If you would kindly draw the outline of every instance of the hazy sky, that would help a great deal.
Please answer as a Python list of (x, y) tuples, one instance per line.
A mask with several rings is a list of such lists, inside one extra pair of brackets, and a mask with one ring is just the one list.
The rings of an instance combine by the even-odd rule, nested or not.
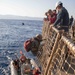
[[(57, 1), (60, 1), (58, 0), (0, 0), (0, 15), (14, 15), (25, 16), (38, 17), (44, 17), (44, 13), (49, 9), (55, 9), (55, 5)], [(75, 16), (75, 0), (59, 0), (62, 1), (65, 8), (67, 8), (67, 9), (70, 14), (71, 16), (72, 14), (75, 18), (74, 14)]]

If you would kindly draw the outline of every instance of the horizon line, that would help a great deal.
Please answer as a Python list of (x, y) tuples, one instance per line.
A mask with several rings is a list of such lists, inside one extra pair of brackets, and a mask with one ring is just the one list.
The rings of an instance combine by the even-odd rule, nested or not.
[(23, 17), (27, 17), (38, 18), (43, 18), (45, 17), (41, 17), (33, 16), (24, 16), (26, 15), (22, 16), (24, 15), (20, 15), (8, 14), (0, 14), (0, 16), (14, 16)]

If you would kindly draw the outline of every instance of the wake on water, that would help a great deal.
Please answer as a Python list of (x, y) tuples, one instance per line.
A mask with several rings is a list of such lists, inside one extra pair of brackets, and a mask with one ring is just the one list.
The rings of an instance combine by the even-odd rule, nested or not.
[[(21, 20), (0, 20), (0, 75), (11, 75), (10, 70), (10, 65), (9, 65), (11, 60), (15, 58), (16, 57), (17, 58), (18, 57), (19, 59), (20, 53), (19, 54), (20, 50), (22, 50), (28, 58), (34, 58), (34, 57), (31, 52), (28, 53), (24, 50), (23, 45), (23, 44), (25, 40), (30, 38), (36, 35), (37, 34), (41, 33), (42, 27), (42, 23), (43, 25), (42, 21), (35, 21)], [(24, 25), (21, 24), (24, 23)]]

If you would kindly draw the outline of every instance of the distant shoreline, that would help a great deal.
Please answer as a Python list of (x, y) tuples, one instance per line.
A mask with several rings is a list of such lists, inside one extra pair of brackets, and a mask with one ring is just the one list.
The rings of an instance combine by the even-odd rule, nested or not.
[(33, 17), (21, 16), (9, 15), (0, 15), (0, 21), (2, 19), (6, 20), (4, 19), (13, 20), (39, 20), (43, 21), (43, 18), (35, 17)]
[[(21, 20), (24, 21), (24, 19), (0, 19), (1, 20), (13, 20), (17, 21)], [(44, 21), (42, 20), (26, 20), (25, 18), (25, 21)]]

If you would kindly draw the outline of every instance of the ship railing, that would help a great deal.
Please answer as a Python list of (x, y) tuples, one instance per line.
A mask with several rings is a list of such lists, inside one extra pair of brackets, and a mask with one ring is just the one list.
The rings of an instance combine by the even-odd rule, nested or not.
[(65, 37), (63, 35), (59, 42), (58, 46), (55, 53), (55, 51), (53, 51), (50, 57), (48, 66), (45, 73), (43, 74), (46, 75), (75, 75), (75, 44), (71, 43), (71, 41)]
[(58, 42), (60, 38), (60, 33), (56, 28), (52, 27), (50, 27), (50, 25), (48, 21), (46, 22), (44, 22), (43, 30), (41, 31), (43, 31), (42, 34), (44, 41), (45, 42), (43, 46), (40, 48), (39, 49), (37, 56), (38, 59), (41, 64), (42, 68), (42, 71), (45, 72), (48, 65), (48, 62), (52, 52), (53, 51), (58, 47), (56, 47), (58, 44)]
[(69, 30), (69, 34), (70, 34), (72, 40), (75, 41), (75, 19)]
[[(70, 41), (73, 41), (69, 39), (62, 35), (65, 33), (61, 30), (62, 31), (60, 31), (53, 27), (52, 28), (48, 21), (44, 21), (44, 23), (42, 31), (42, 35), (44, 40), (43, 39), (44, 44), (43, 46), (39, 46), (39, 51), (38, 49), (37, 57), (39, 61), (40, 65), (41, 63), (42, 69), (42, 75), (75, 75), (75, 46), (73, 42)], [(75, 35), (75, 30), (74, 28), (73, 35)]]

